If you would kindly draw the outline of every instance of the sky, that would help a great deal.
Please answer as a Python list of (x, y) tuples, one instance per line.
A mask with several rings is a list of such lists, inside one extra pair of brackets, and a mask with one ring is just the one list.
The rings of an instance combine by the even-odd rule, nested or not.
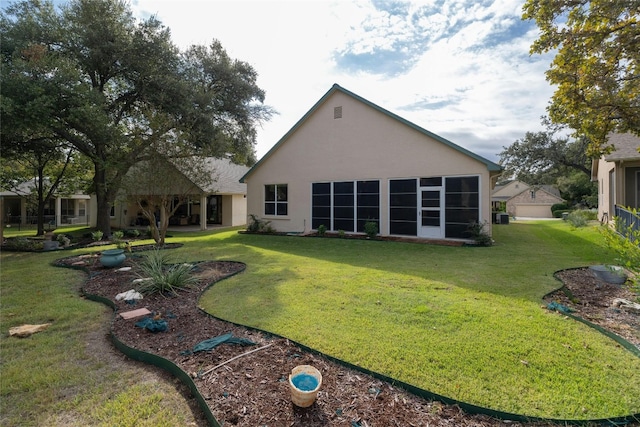
[(137, 17), (145, 19), (154, 14), (170, 30), (174, 43), (182, 49), (194, 44), (207, 45), (214, 39), (218, 39), (231, 57), (251, 64), (258, 74), (257, 85), (266, 92), (265, 103), (278, 113), (258, 128), (256, 151), (259, 159), (279, 141), (314, 104), (336, 83), (348, 90), (416, 124), (488, 159), (497, 162), (499, 153), (527, 132), (542, 130), (541, 119), (554, 89), (544, 78), (553, 56), (529, 55), (529, 48), (539, 33), (535, 23), (521, 20), (523, 1), (497, 0), (350, 1), (153, 0), (132, 0), (131, 7)]

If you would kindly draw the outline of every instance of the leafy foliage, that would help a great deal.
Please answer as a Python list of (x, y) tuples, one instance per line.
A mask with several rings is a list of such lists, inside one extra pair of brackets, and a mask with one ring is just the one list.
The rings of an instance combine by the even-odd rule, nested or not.
[(523, 138), (515, 141), (511, 146), (504, 147), (500, 155), (500, 163), (505, 169), (504, 176), (512, 177), (531, 185), (553, 185), (558, 187), (562, 197), (572, 204), (581, 204), (591, 207), (597, 205), (597, 183), (591, 182), (591, 159), (586, 155), (589, 143), (585, 137), (574, 140), (564, 137), (557, 137), (555, 128), (547, 122), (548, 130), (539, 132), (527, 132)]
[(616, 252), (618, 255), (616, 262), (623, 266), (635, 274), (630, 280), (636, 289), (640, 291), (640, 248), (637, 243), (640, 242), (640, 230), (634, 230), (630, 227), (624, 228), (619, 218), (614, 218), (614, 229), (606, 225), (601, 226), (601, 231), (606, 242), (609, 248)]
[(492, 237), (487, 233), (485, 229), (486, 223), (472, 222), (469, 226), (467, 230), (470, 236), (474, 241), (476, 245), (481, 246), (492, 246), (493, 242)]
[(377, 236), (379, 229), (378, 231), (378, 226), (377, 222), (373, 221), (367, 221), (364, 225), (364, 230), (366, 234), (369, 238), (374, 238)]
[(557, 87), (548, 109), (551, 120), (556, 123), (563, 123), (575, 130), (577, 135), (585, 135), (591, 140), (589, 153), (600, 154), (606, 146), (607, 134), (611, 132), (632, 132), (640, 136), (640, 79), (638, 75), (640, 64), (640, 50), (638, 46), (638, 20), (640, 9), (636, 0), (527, 0), (523, 8), (523, 18), (535, 21), (540, 30), (540, 35), (531, 47), (531, 52), (540, 54), (556, 51), (555, 57), (546, 75), (548, 81)]
[[(263, 105), (265, 94), (256, 84), (257, 74), (250, 64), (230, 58), (219, 42), (214, 40), (209, 46), (195, 46), (183, 53), (171, 42), (170, 31), (154, 17), (138, 22), (134, 19), (128, 3), (116, 0), (73, 0), (57, 10), (47, 1), (20, 1), (8, 4), (0, 16), (0, 30), (2, 34), (2, 114), (13, 117), (15, 129), (62, 140), (90, 159), (93, 165), (93, 187), (97, 200), (98, 228), (110, 235), (109, 211), (124, 178), (131, 166), (148, 157), (152, 148), (172, 146), (182, 153), (203, 153), (214, 156), (231, 155), (235, 161), (249, 164), (254, 161), (255, 126), (272, 115), (271, 109)], [(6, 142), (15, 147), (21, 141), (16, 137)]]

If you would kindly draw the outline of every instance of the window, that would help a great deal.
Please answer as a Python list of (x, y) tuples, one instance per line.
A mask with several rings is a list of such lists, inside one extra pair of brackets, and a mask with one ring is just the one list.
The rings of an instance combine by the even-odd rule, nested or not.
[(84, 200), (79, 200), (78, 203), (78, 215), (81, 217), (85, 217), (86, 215), (86, 201)]
[(61, 215), (65, 218), (70, 216), (74, 216), (75, 210), (75, 204), (73, 199), (61, 199)]
[(380, 197), (379, 192), (379, 181), (349, 181), (316, 183), (312, 183), (312, 228), (317, 230), (320, 225), (324, 225), (329, 230), (341, 230), (347, 232), (364, 232), (364, 223), (371, 221), (379, 224)]
[(270, 185), (265, 185), (265, 215), (269, 215), (284, 216), (288, 215), (288, 189), (287, 184), (274, 184)]

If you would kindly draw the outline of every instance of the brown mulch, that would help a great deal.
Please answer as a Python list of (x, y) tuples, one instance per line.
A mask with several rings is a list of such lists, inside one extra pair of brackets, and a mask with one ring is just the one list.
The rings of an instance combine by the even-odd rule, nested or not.
[[(224, 426), (337, 426), (354, 427), (377, 426), (524, 426), (517, 422), (499, 420), (483, 415), (468, 414), (456, 406), (423, 399), (394, 386), (304, 350), (288, 340), (238, 326), (213, 318), (197, 308), (198, 297), (209, 284), (243, 270), (245, 264), (227, 261), (198, 262), (196, 271), (200, 278), (198, 286), (177, 296), (150, 295), (133, 305), (123, 301), (116, 301), (114, 296), (135, 287), (135, 256), (127, 258), (123, 266), (132, 267), (130, 271), (102, 268), (96, 254), (64, 258), (58, 261), (59, 265), (87, 268), (90, 274), (83, 288), (84, 293), (102, 296), (115, 302), (118, 313), (145, 307), (150, 310), (155, 318), (168, 321), (169, 331), (153, 333), (134, 325), (140, 318), (125, 320), (117, 314), (112, 325), (112, 332), (121, 342), (135, 349), (155, 354), (171, 361), (190, 374), (216, 419)], [(322, 372), (322, 383), (316, 403), (308, 408), (299, 408), (291, 403), (288, 376), (294, 366), (311, 364)], [(562, 272), (562, 279), (576, 297), (589, 308), (590, 320), (601, 317), (609, 320), (607, 299), (624, 288), (607, 289), (606, 294), (591, 290), (590, 297), (584, 296), (577, 290), (591, 283), (584, 270)], [(213, 351), (190, 352), (197, 343), (228, 333), (255, 342), (255, 346), (222, 344)], [(638, 319), (627, 319), (616, 313), (616, 331), (633, 330), (624, 338), (638, 338)], [(250, 354), (230, 360), (247, 352), (264, 347)], [(558, 294), (558, 300), (570, 304)], [(542, 427), (545, 423), (528, 424)], [(207, 425), (203, 418), (198, 423)]]
[(617, 298), (622, 298), (636, 303), (639, 296), (627, 286), (608, 283), (599, 279), (590, 268), (579, 268), (560, 271), (556, 275), (565, 285), (565, 289), (561, 289), (547, 296), (545, 302), (555, 301), (573, 310), (572, 314), (582, 318), (620, 336), (640, 349), (640, 316), (636, 313), (622, 309), (612, 304), (613, 300)]

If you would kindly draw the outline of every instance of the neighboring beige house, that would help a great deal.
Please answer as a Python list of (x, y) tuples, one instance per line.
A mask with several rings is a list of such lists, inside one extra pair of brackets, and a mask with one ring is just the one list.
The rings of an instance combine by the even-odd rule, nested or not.
[[(206, 188), (198, 187), (187, 203), (181, 205), (170, 219), (169, 224), (173, 226), (186, 225), (198, 225), (201, 230), (206, 230), (207, 225), (238, 226), (246, 224), (247, 214), (246, 185), (240, 182), (240, 178), (248, 171), (248, 167), (235, 164), (228, 159), (206, 158), (206, 167), (214, 177), (213, 183)], [(111, 227), (123, 228), (148, 225), (148, 221), (141, 216), (135, 203), (116, 203), (112, 210)], [(179, 171), (177, 175), (190, 184), (189, 171)], [(181, 182), (175, 182), (175, 189), (181, 188)], [(97, 211), (97, 206), (93, 206), (93, 211)], [(168, 163), (167, 167), (176, 167)], [(92, 202), (95, 204), (95, 197)]]
[[(88, 209), (90, 201), (90, 196), (85, 194), (78, 193), (70, 195), (56, 195), (47, 201), (45, 205), (44, 216), (45, 225), (53, 227), (70, 224), (89, 224), (90, 218)], [(3, 213), (2, 217), (5, 225), (20, 226), (37, 224), (37, 212), (29, 207), (27, 200), (35, 190), (35, 182), (29, 181), (20, 184), (14, 189), (0, 191), (0, 196)]]
[(366, 222), (377, 221), (382, 236), (405, 236), (434, 239), (466, 239), (468, 226), (473, 222), (486, 223), (486, 232), (491, 233), (491, 191), (501, 170), (500, 166), (414, 124), (335, 84), (241, 180), (247, 184), (247, 212), (269, 221), (278, 232), (306, 233), (323, 225), (329, 230), (362, 234)]
[(552, 205), (564, 202), (557, 188), (548, 185), (536, 186), (531, 186), (521, 181), (516, 180), (500, 186), (496, 186), (492, 195), (492, 201), (495, 205), (499, 202), (504, 202), (506, 205), (506, 212), (512, 217), (519, 218), (552, 218), (553, 216), (551, 209)]
[(640, 138), (630, 133), (623, 134), (610, 134), (609, 143), (614, 147), (613, 151), (592, 162), (592, 181), (598, 181), (598, 218), (605, 223), (614, 219), (616, 206), (640, 209), (640, 151)]

